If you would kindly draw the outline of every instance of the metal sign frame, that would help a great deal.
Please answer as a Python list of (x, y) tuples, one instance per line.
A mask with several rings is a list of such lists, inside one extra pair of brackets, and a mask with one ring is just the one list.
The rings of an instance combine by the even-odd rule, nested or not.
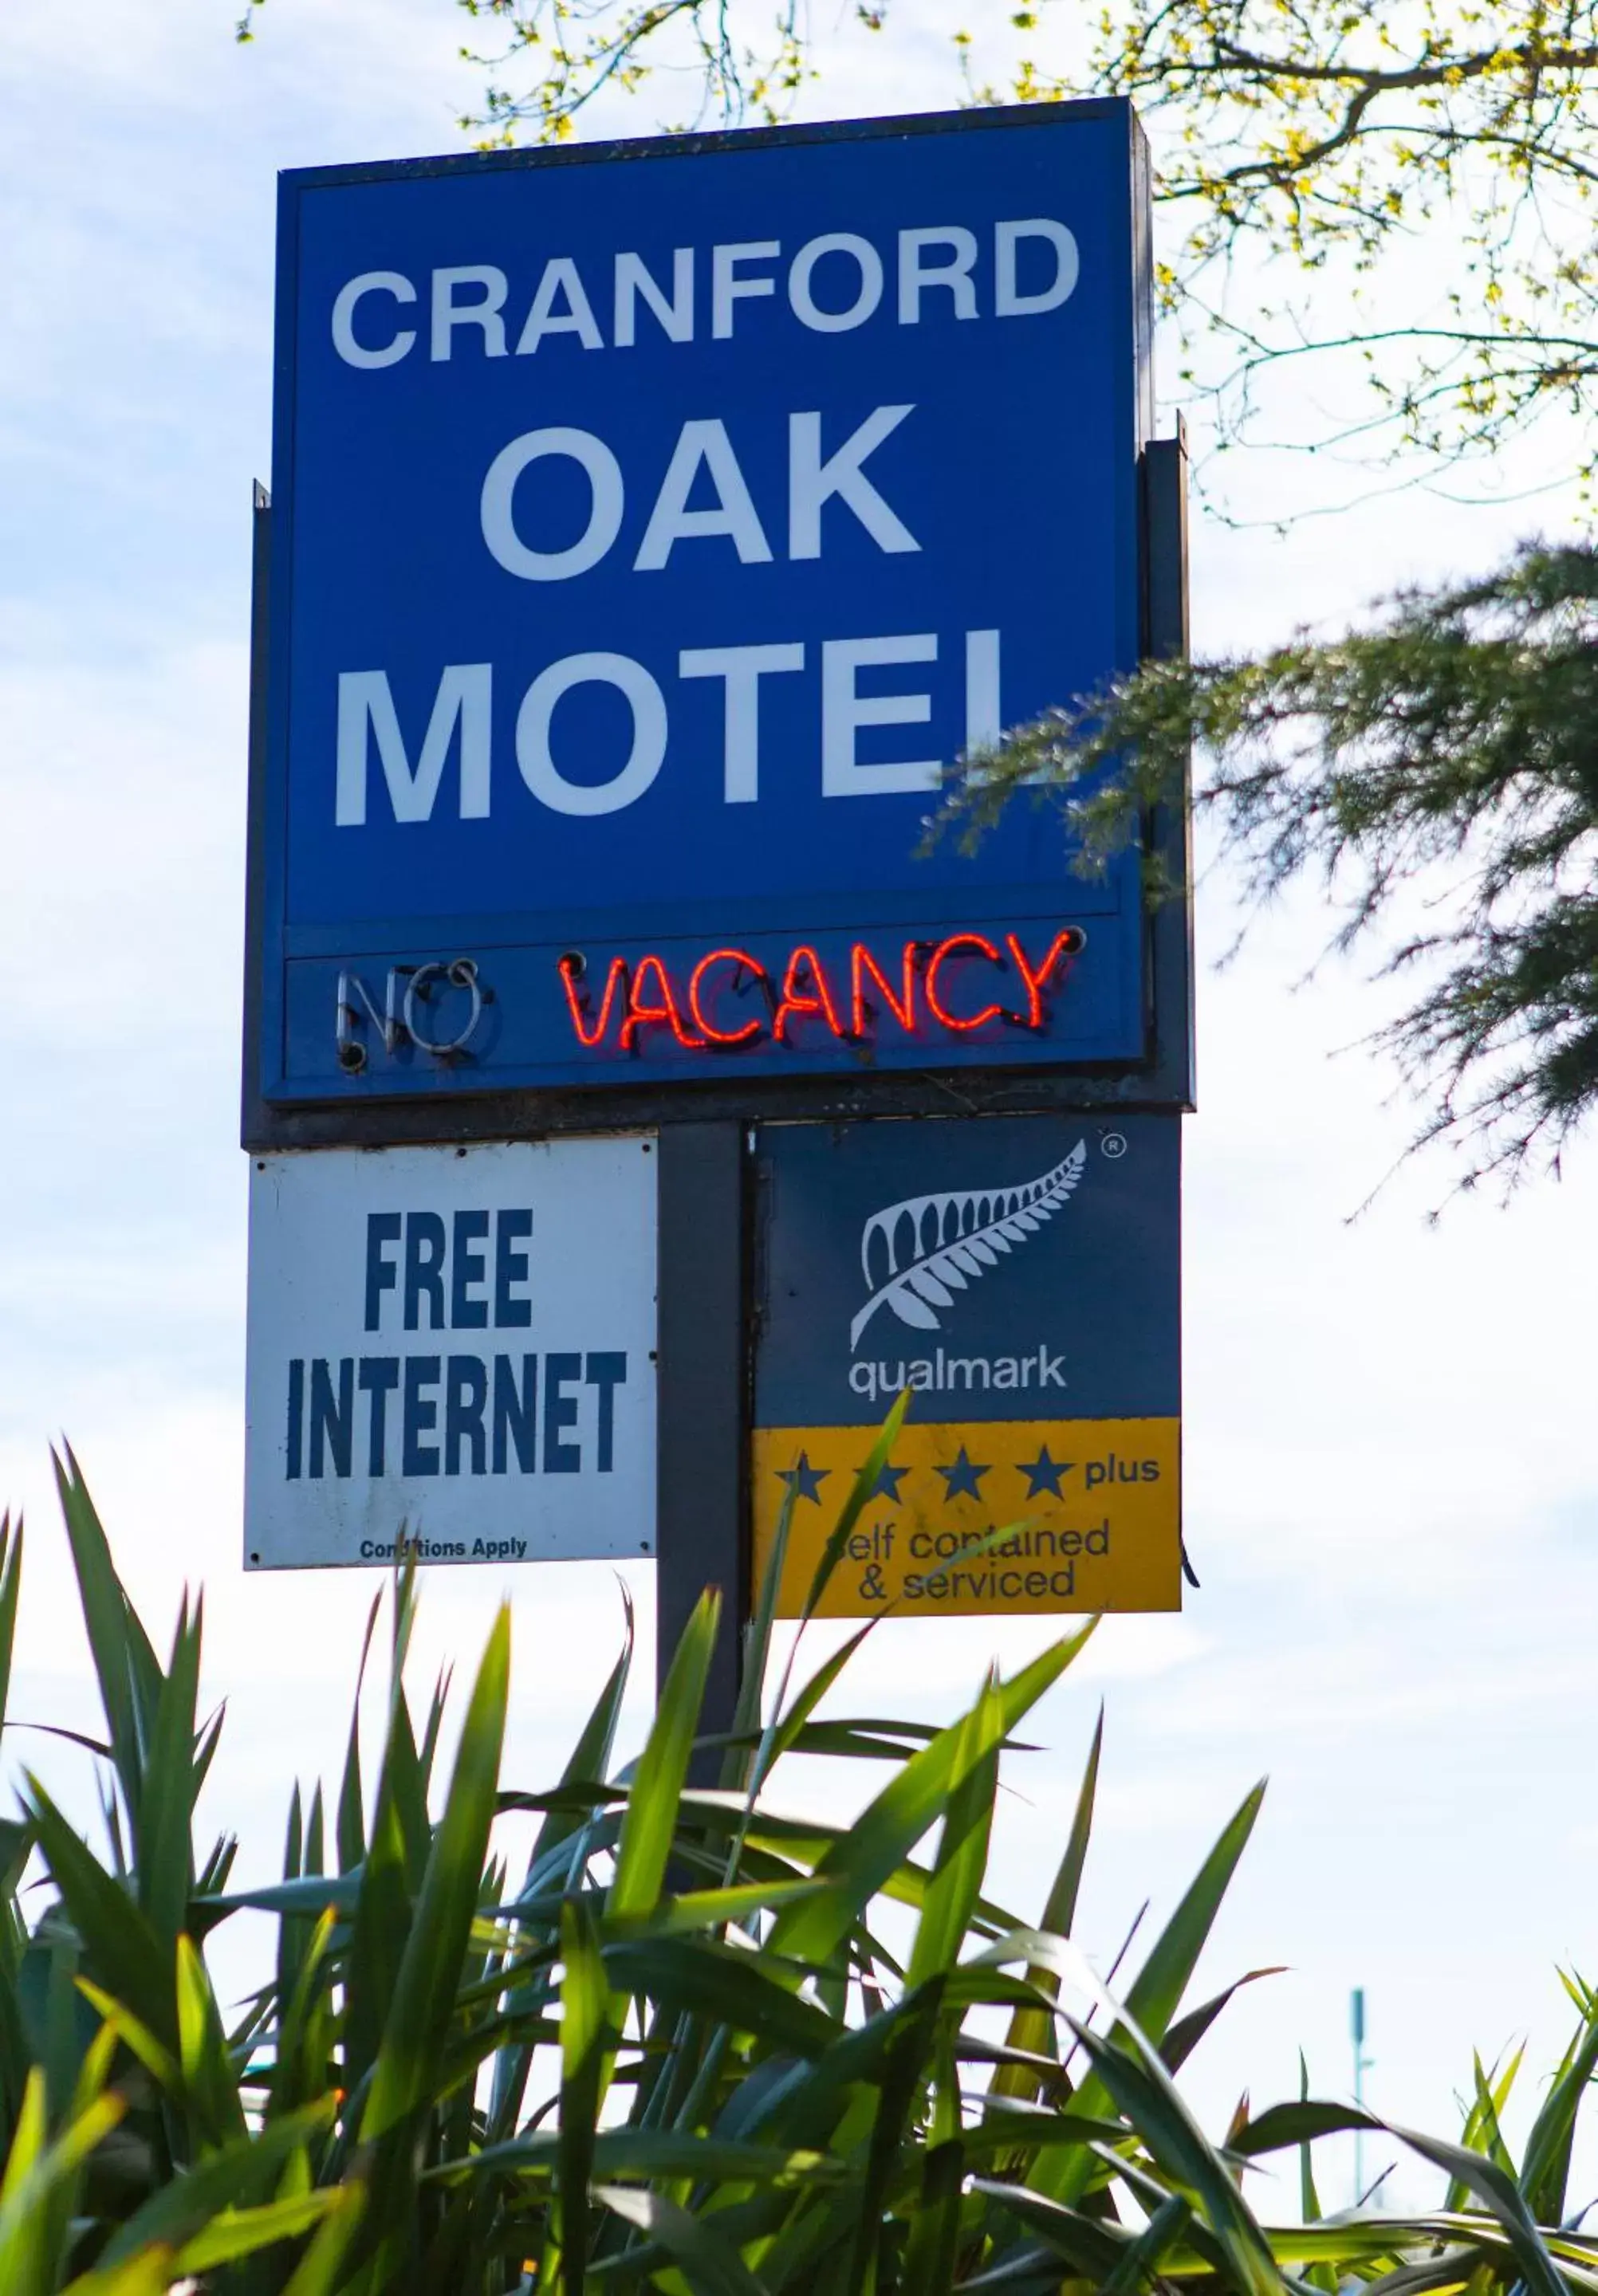
[[(1145, 917), (1145, 1036), (1141, 1057), (1115, 1064), (876, 1069), (829, 1075), (760, 1076), (730, 1070), (712, 1080), (644, 1076), (636, 1083), (523, 1088), (448, 1089), (384, 1099), (367, 1089), (350, 1102), (267, 1100), (263, 1091), (263, 1032), (276, 1004), (268, 967), (282, 963), (273, 909), (282, 905), (268, 810), (277, 799), (268, 751), (268, 686), (273, 672), (273, 511), (263, 490), (256, 490), (243, 1137), (251, 1149), (460, 1142), (728, 1120), (830, 1120), (867, 1117), (1042, 1111), (1065, 1106), (1183, 1109), (1193, 1103), (1190, 922), (1186, 898), (1164, 899)], [(417, 176), (481, 168), (567, 166), (671, 152), (699, 154), (775, 144), (822, 144), (889, 135), (962, 133), (1044, 125), (1058, 107), (1012, 107), (984, 111), (750, 131), (414, 162)], [(1139, 492), (1143, 653), (1172, 653), (1184, 643), (1185, 541), (1181, 441), (1150, 441), (1141, 448)], [(1170, 881), (1188, 884), (1186, 808), (1170, 807), (1149, 820), (1145, 834)], [(1146, 201), (1133, 187), (1135, 259), (1145, 262)], [(1076, 117), (1124, 110), (1108, 100), (1069, 106)], [(388, 168), (333, 170), (340, 181), (395, 174)], [(1140, 333), (1137, 361), (1146, 373), (1149, 345)], [(1141, 330), (1147, 317), (1134, 294), (1134, 320)]]
[[(656, 1562), (657, 1657), (663, 1673), (702, 1587), (721, 1587), (724, 1620), (707, 1689), (705, 1727), (727, 1727), (734, 1710), (751, 1589), (749, 1491), (756, 1125), (1082, 1111), (1189, 1111), (1195, 1097), (1190, 826), (1187, 791), (1148, 818), (1144, 843), (1181, 892), (1150, 905), (1144, 918), (1147, 996), (1142, 1057), (1116, 1066), (858, 1071), (828, 1077), (760, 1078), (734, 1072), (713, 1082), (642, 1080), (636, 1086), (475, 1092), (334, 1104), (267, 1103), (260, 1089), (268, 945), (268, 669), (272, 632), (272, 507), (258, 486), (254, 508), (242, 1135), (251, 1151), (465, 1143), (623, 1130), (657, 1132), (659, 1340)], [(1185, 447), (1180, 438), (1146, 441), (1141, 451), (1141, 652), (1145, 658), (1181, 657), (1188, 639)], [(1027, 108), (673, 138), (673, 149), (702, 152), (754, 144), (1039, 124), (1046, 108)], [(417, 172), (475, 166), (564, 166), (661, 149), (642, 142), (417, 163)], [(1138, 202), (1133, 229), (1146, 231), (1147, 208)]]

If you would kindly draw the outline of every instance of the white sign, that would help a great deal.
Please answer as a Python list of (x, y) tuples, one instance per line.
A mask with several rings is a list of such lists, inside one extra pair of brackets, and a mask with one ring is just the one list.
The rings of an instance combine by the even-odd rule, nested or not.
[(254, 1568), (393, 1562), (400, 1541), (424, 1562), (506, 1562), (648, 1554), (655, 1546), (656, 1182), (654, 1141), (638, 1136), (481, 1146), (306, 1151), (251, 1160), (244, 1561)]

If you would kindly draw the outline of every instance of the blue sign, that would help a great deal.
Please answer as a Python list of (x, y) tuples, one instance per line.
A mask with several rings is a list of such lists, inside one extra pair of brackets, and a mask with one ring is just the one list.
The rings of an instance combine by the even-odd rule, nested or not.
[(889, 1408), (908, 1394), (904, 1428), (848, 1543), (823, 1608), (833, 1616), (1177, 1609), (1181, 1603), (1180, 1117), (1116, 1114), (767, 1127), (757, 1134), (762, 1193), (751, 1477), (756, 1581), (786, 1521), (787, 1546), (778, 1611), (802, 1611), (828, 1535)]
[(761, 1428), (846, 1423), (876, 1429), (906, 1385), (917, 1398), (916, 1420), (1176, 1418), (1180, 1411), (1180, 1119), (1118, 1113), (935, 1122), (778, 1126), (760, 1132), (762, 1184), (761, 1311), (754, 1417)]
[(1057, 815), (1019, 805), (974, 855), (924, 839), (943, 767), (966, 749), (1133, 666), (1140, 651), (1139, 449), (1147, 429), (1147, 282), (1140, 130), (1125, 104), (1110, 102), (289, 174), (283, 179), (266, 783), (262, 812), (259, 1091), (276, 1103), (749, 1076), (1138, 1061), (1145, 1052), (1144, 934), (1134, 855), (1091, 882), (1072, 873)]

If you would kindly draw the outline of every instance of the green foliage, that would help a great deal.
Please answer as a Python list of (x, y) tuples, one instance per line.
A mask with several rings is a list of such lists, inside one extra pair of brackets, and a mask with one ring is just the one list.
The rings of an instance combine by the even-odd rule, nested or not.
[[(1092, 89), (1131, 96), (1150, 125), (1160, 162), (1159, 198), (1168, 209), (1159, 280), (1190, 340), (1213, 327), (1230, 356), (1210, 401), (1223, 439), (1251, 436), (1255, 381), (1267, 365), (1350, 353), (1372, 400), (1344, 430), (1328, 423), (1319, 442), (1382, 446), (1429, 458), (1493, 454), (1509, 433), (1557, 410), (1590, 430), (1598, 365), (1593, 149), (1598, 125), (1598, 8), (1594, 0), (1426, 0), (1401, 12), (1363, 12), (1335, 0), (1117, 0), (1103, 11), (1088, 75)], [(1381, 302), (1363, 302), (1349, 288), (1430, 235), (1437, 253), (1422, 295), (1399, 273)], [(1024, 63), (1014, 86), (980, 92), (1041, 101), (1088, 91), (1035, 63)], [(1329, 268), (1342, 260), (1342, 291), (1329, 299)], [(1279, 259), (1248, 266), (1240, 291), (1240, 255)]]
[(1214, 769), (1199, 797), (1260, 900), (1309, 869), (1345, 901), (1339, 943), (1345, 947), (1392, 914), (1396, 896), (1420, 883), (1424, 922), (1388, 953), (1382, 969), (1413, 980), (1409, 1003), (1380, 1034), (1428, 1103), (1418, 1141), (1448, 1140), (1459, 1152), (1461, 1185), (1494, 1172), (1507, 1179), (1558, 1153), (1598, 1096), (1598, 548), (1529, 546), (1484, 580), (1402, 594), (1374, 627), (1328, 644), (1302, 640), (1251, 660), (1153, 663), (1105, 693), (1049, 713), (959, 770), (943, 824), (976, 838), (1013, 801), (1058, 805), (1090, 868), (1136, 835), (1149, 804), (1182, 801), (1192, 750), (1207, 751)]
[[(1479, 2078), (1460, 2144), (1393, 2131), (1448, 2181), (1442, 2209), (1422, 2216), (1321, 2218), (1310, 2160), (1317, 2140), (1375, 2121), (1304, 2095), (1207, 2136), (1174, 2079), (1234, 1989), (1184, 2011), (1189, 1984), (1258, 1814), (1257, 1788), (1229, 1823), (1124, 1994), (1112, 2000), (1071, 1939), (1098, 1791), (1097, 1730), (1040, 1929), (992, 1904), (984, 1889), (1002, 1760), (1016, 1728), (1083, 1645), (1080, 1631), (1007, 1680), (993, 1673), (947, 1729), (811, 1718), (842, 1660), (761, 1705), (774, 1575), (747, 1637), (751, 1687), (716, 1790), (690, 1784), (717, 1605), (708, 1595), (685, 1633), (641, 1755), (618, 1773), (612, 1758), (631, 1636), (553, 1790), (510, 1791), (499, 1775), (511, 1675), (508, 1620), (497, 1620), (468, 1696), (449, 1779), (434, 1793), (442, 1686), (417, 1732), (404, 1676), (416, 1589), (396, 1581), (383, 1748), (368, 1798), (351, 1728), (329, 1866), (320, 1790), (292, 1803), (281, 1883), (229, 1892), (230, 1844), (196, 1858), (191, 1822), (216, 1730), (196, 1723), (200, 1614), (185, 1607), (163, 1664), (128, 1603), (75, 1464), (60, 1484), (105, 1715), (106, 1849), (97, 1855), (35, 1781), (5, 1841), (0, 1978), (0, 2288), (26, 2296), (501, 2296), (655, 2289), (672, 2296), (943, 2296), (960, 2289), (1124, 2296), (1180, 2282), (1223, 2296), (1295, 2296), (1346, 2284), (1593, 2296), (1598, 2242), (1562, 2229), (1576, 2116), (1598, 2061), (1598, 1998), (1570, 1980), (1577, 2029), (1516, 2164), (1500, 2132), (1514, 2070)], [(856, 1819), (799, 1820), (767, 1807), (764, 1782), (787, 1752), (887, 1767)], [(276, 1924), (268, 1979), (230, 2023), (211, 1989), (205, 1944), (244, 1910)], [(1299, 2154), (1304, 2223), (1270, 2222), (1250, 2204), (1250, 2167), (1279, 2152)], [(0, 1680), (9, 1672), (21, 1540), (0, 1525)], [(514, 1882), (507, 1834), (538, 1828)]]

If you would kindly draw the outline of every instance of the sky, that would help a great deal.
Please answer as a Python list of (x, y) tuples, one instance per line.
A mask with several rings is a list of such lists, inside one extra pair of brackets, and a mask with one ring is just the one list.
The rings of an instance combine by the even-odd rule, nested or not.
[[(207, 1588), (207, 1688), (230, 1709), (209, 1808), (246, 1835), (249, 1871), (270, 1867), (292, 1779), (336, 1764), (362, 1619), (379, 1579), (358, 1572), (248, 1578), (241, 1570), (245, 1160), (237, 1145), (250, 484), (268, 472), (273, 175), (279, 167), (461, 148), (456, 117), (479, 89), (448, 0), (272, 0), (252, 47), (234, 45), (230, 0), (149, 0), (64, 36), (61, 0), (7, 0), (0, 22), (0, 1498), (27, 1511), (29, 1548), (14, 1717), (89, 1724), (95, 1702), (51, 1489), (48, 1446), (65, 1432), (88, 1473), (130, 1589), (161, 1640), (185, 1582)], [(1328, 914), (1312, 890), (1259, 921), (1230, 965), (1236, 888), (1210, 866), (1198, 890), (1200, 1113), (1187, 1126), (1184, 1289), (1187, 1541), (1201, 1581), (1179, 1619), (1111, 1619), (1034, 1719), (1045, 1752), (1016, 1760), (996, 1847), (996, 1894), (1034, 1913), (1058, 1853), (1099, 1699), (1108, 1707), (1104, 1780), (1081, 1937), (1104, 1967), (1143, 1899), (1167, 1910), (1244, 1792), (1268, 1773), (1265, 1810), (1204, 1965), (1216, 1988), (1246, 1968), (1288, 1965), (1236, 2002), (1192, 2067), (1192, 2091), (1215, 2126), (1245, 2086), (1260, 2104), (1296, 2087), (1299, 2046), (1325, 2094), (1347, 2089), (1349, 1988), (1367, 1989), (1371, 2099), (1391, 2119), (1446, 2128), (1470, 2059), (1525, 2033), (1544, 2065), (1564, 2039), (1556, 1964), (1597, 1970), (1598, 1822), (1589, 1787), (1598, 1702), (1589, 1625), (1598, 1596), (1598, 1472), (1588, 1284), (1598, 1239), (1598, 1153), (1578, 1143), (1560, 1180), (1448, 1203), (1442, 1165), (1406, 1166), (1354, 1218), (1401, 1152), (1415, 1117), (1364, 1037), (1387, 1007), (1356, 965), (1317, 964)], [(1198, 644), (1224, 650), (1338, 621), (1395, 583), (1487, 564), (1520, 530), (1571, 517), (1553, 459), (1544, 448), (1496, 472), (1486, 505), (1410, 492), (1277, 529), (1273, 514), (1347, 489), (1340, 472), (1264, 457), (1234, 480), (1237, 524), (1196, 523), (1192, 590)], [(501, 1594), (514, 1602), (518, 1657), (509, 1773), (529, 1785), (551, 1778), (614, 1652), (622, 1604), (608, 1565), (429, 1576), (417, 1667), (474, 1659)], [(951, 1718), (995, 1652), (1010, 1667), (1049, 1638), (1048, 1622), (890, 1624), (863, 1657), (844, 1708)], [(839, 116), (955, 101), (949, 18), (931, 5), (870, 43), (826, 37), (833, 70), (802, 108)], [(5, 1755), (83, 1795), (81, 1758), (13, 1731)], [(594, 125), (645, 132), (671, 103), (648, 94)], [(647, 1629), (651, 1574), (629, 1570)], [(1331, 2196), (1349, 2167), (1328, 2151)]]

